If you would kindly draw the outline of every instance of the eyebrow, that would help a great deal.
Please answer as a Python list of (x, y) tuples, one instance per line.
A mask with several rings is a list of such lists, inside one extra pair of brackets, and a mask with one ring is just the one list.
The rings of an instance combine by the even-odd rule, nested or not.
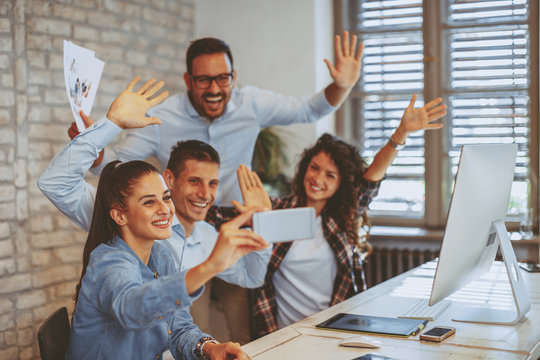
[[(144, 195), (139, 198), (139, 202), (140, 201), (147, 198), (154, 198), (157, 196), (153, 194), (148, 194), (150, 195)], [(162, 195), (166, 195), (166, 194), (170, 193), (170, 189), (168, 189), (164, 191)]]

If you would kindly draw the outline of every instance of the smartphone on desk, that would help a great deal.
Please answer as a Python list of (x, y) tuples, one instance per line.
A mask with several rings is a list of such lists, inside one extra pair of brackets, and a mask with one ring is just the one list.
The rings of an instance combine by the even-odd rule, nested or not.
[(420, 335), (420, 340), (431, 341), (436, 342), (440, 342), (452, 335), (455, 334), (456, 329), (452, 327), (449, 327), (437, 326), (421, 334)]
[(303, 239), (312, 239), (315, 235), (315, 209), (311, 207), (304, 207), (300, 208), (284, 209), (253, 213), (253, 231), (261, 236), (269, 243), (285, 241), (289, 241)]

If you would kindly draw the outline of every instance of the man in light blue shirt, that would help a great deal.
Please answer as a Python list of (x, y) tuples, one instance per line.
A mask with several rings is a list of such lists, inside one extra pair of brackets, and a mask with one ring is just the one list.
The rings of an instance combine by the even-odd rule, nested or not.
[(132, 131), (115, 146), (108, 146), (95, 164), (93, 172), (99, 173), (104, 165), (113, 160), (118, 159), (124, 161), (145, 159), (151, 156), (156, 156), (164, 170), (171, 148), (178, 140), (195, 139), (211, 144), (221, 156), (220, 189), (216, 198), (216, 205), (230, 206), (232, 200), (241, 201), (240, 190), (236, 181), (235, 171), (240, 164), (251, 164), (255, 143), (261, 129), (276, 125), (287, 125), (295, 123), (311, 123), (333, 113), (346, 98), (359, 77), (361, 65), (362, 45), (357, 52), (357, 39), (354, 35), (349, 43), (349, 33), (344, 31), (343, 42), (339, 34), (335, 39), (335, 67), (330, 61), (325, 60), (333, 81), (322, 91), (310, 97), (301, 98), (286, 96), (251, 86), (236, 88), (236, 72), (233, 67), (233, 59), (230, 48), (225, 42), (212, 38), (205, 38), (193, 41), (188, 49), (186, 57), (187, 72), (183, 75), (188, 93), (176, 94), (149, 110), (148, 115), (157, 117), (164, 122), (160, 125), (154, 125)]

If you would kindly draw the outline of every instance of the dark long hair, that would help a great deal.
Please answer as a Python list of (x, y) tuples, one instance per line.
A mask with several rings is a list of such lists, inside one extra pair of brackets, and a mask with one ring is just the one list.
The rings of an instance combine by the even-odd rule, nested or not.
[(357, 213), (358, 207), (360, 186), (362, 177), (367, 168), (367, 164), (360, 154), (357, 148), (325, 132), (312, 147), (305, 150), (297, 167), (297, 170), (292, 182), (292, 191), (299, 198), (299, 202), (302, 206), (307, 204), (307, 198), (304, 184), (304, 180), (307, 169), (313, 157), (321, 152), (323, 152), (330, 156), (337, 167), (341, 178), (341, 182), (339, 187), (335, 194), (327, 201), (322, 213), (334, 219), (342, 229), (346, 232), (349, 243), (354, 244), (358, 243), (358, 217)]
[(131, 194), (136, 183), (143, 175), (154, 173), (159, 174), (159, 171), (152, 165), (143, 161), (132, 161), (124, 163), (120, 161), (113, 161), (105, 166), (101, 174), (98, 184), (93, 212), (92, 220), (87, 239), (83, 253), (83, 265), (79, 282), (76, 287), (76, 293), (73, 300), (78, 300), (82, 280), (86, 272), (91, 252), (99, 245), (112, 239), (119, 231), (118, 226), (114, 220), (110, 217), (110, 211), (113, 206), (125, 209), (127, 199)]

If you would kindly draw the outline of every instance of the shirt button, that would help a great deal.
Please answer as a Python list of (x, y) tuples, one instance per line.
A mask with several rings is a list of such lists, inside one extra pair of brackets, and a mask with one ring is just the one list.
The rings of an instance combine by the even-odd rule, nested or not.
[(171, 334), (171, 330), (169, 328), (168, 333), (170, 336)]
[(163, 318), (163, 316), (158, 316), (157, 318), (158, 320), (162, 320)]
[(179, 301), (178, 298), (175, 302), (176, 305), (179, 306), (181, 305), (180, 299)]
[(161, 357), (160, 353), (159, 355), (158, 353), (156, 356), (156, 359), (160, 359)]

